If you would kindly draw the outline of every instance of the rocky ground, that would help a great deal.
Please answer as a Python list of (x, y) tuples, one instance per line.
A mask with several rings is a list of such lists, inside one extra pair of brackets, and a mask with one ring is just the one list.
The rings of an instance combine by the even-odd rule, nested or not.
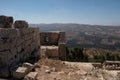
[[(78, 62), (74, 62), (62, 61), (58, 60), (46, 59), (40, 59), (38, 62), (33, 65), (29, 63), (24, 63), (22, 64), (28, 68), (30, 68), (30, 64), (31, 65), (35, 68), (33, 70), (28, 73), (30, 74), (22, 75), (20, 74), (24, 74), (20, 72), (19, 73), (16, 78), (19, 76), (23, 76), (22, 79), (23, 80), (120, 80), (120, 70), (107, 70), (100, 68), (102, 69), (98, 68), (96, 68), (91, 64), (93, 63)], [(19, 79), (15, 79), (15, 77), (12, 79), (0, 79), (1, 80), (17, 80)]]
[(42, 59), (37, 63), (41, 64), (41, 67), (40, 68), (36, 68), (35, 71), (38, 72), (37, 80), (120, 80), (119, 71), (120, 73), (120, 71), (116, 70), (118, 71), (113, 70), (115, 71), (110, 70), (108, 71), (109, 70), (100, 69), (96, 69), (93, 67), (91, 63), (74, 62), (70, 62), (57, 60), (46, 59)]

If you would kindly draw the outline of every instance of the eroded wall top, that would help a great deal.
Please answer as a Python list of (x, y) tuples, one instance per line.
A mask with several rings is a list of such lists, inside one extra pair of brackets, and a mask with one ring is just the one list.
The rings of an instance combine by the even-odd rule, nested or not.
[(0, 18), (0, 28), (28, 28), (28, 23), (26, 21), (22, 20), (18, 20), (14, 22), (14, 21), (13, 17), (1, 15)]
[(51, 45), (49, 46), (53, 45), (58, 46), (59, 43), (66, 43), (65, 38), (65, 32), (59, 32), (61, 31), (57, 32), (59, 31), (55, 32), (56, 31), (52, 32), (41, 32), (40, 35), (41, 42), (40, 40), (42, 46), (43, 45)]
[(13, 23), (13, 17), (6, 16), (2, 15), (1, 17), (0, 15), (0, 28), (11, 28)]
[(0, 77), (9, 77), (11, 72), (10, 72), (14, 67), (15, 66), (22, 62), (23, 62), (31, 58), (33, 59), (33, 58), (35, 59), (41, 55), (39, 55), (40, 53), (40, 43), (39, 28), (28, 28), (28, 24), (26, 21), (22, 21), (20, 20), (14, 22), (13, 19), (13, 17), (1, 16), (0, 17)]

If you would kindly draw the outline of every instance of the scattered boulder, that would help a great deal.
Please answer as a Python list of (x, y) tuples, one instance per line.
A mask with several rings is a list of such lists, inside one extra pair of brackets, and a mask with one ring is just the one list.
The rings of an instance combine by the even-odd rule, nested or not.
[(39, 63), (35, 63), (34, 66), (36, 68), (40, 68), (40, 64)]
[(31, 72), (25, 76), (24, 79), (25, 80), (36, 80), (37, 78), (38, 72)]
[(56, 72), (56, 68), (54, 66), (51, 70), (51, 71)]
[(48, 66), (42, 66), (43, 68), (47, 69), (51, 68)]
[(18, 20), (19, 21), (15, 21), (14, 26), (14, 28), (28, 28), (28, 23), (26, 21)]
[(22, 67), (26, 67), (31, 71), (34, 67), (35, 66), (30, 63), (26, 62), (22, 64)]
[(53, 68), (47, 69), (44, 71), (47, 73), (56, 72), (56, 68), (54, 66)]
[(26, 67), (18, 67), (17, 70), (13, 71), (13, 74), (12, 74), (14, 78), (20, 79), (25, 77), (25, 75), (29, 73), (28, 70), (28, 68)]
[(51, 70), (45, 70), (46, 73), (51, 73)]
[(34, 65), (31, 64), (26, 62), (27, 63), (23, 63), (22, 66), (23, 67), (19, 67), (14, 71), (13, 72), (13, 77), (19, 79), (26, 77), (24, 76), (26, 75), (34, 69)]

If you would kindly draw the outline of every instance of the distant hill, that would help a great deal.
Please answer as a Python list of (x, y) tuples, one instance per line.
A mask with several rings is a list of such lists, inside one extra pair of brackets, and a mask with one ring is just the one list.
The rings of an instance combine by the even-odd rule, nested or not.
[(64, 31), (66, 32), (67, 44), (70, 47), (79, 46), (87, 48), (100, 48), (105, 49), (116, 50), (120, 49), (120, 26), (108, 26), (96, 25), (80, 24), (69, 23), (67, 24), (60, 24), (57, 23), (53, 24), (30, 24), (31, 27), (40, 27), (40, 31)]

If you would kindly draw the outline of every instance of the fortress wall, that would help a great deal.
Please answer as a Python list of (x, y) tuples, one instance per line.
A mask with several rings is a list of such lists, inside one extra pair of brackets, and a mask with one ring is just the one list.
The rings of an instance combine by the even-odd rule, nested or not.
[(60, 32), (59, 35), (60, 35), (59, 38), (59, 43), (66, 43), (66, 39), (65, 32)]
[[(65, 32), (55, 31), (51, 32), (41, 32), (40, 35), (41, 42), (41, 46), (44, 46), (42, 47), (41, 48), (41, 55), (45, 55), (49, 58), (59, 59), (64, 60), (66, 59), (66, 45)], [(43, 52), (45, 53), (42, 53)]]
[[(39, 30), (38, 28), (33, 28), (19, 29), (15, 29), (5, 28), (7, 29), (1, 28), (0, 31), (0, 69), (1, 69), (5, 68), (9, 70), (9, 68), (13, 67), (14, 65), (15, 67), (15, 64), (19, 63), (28, 59), (31, 57), (37, 57), (40, 53), (39, 54), (40, 50), (39, 52), (40, 48), (40, 45)], [(1, 77), (2, 73), (4, 71), (0, 70), (1, 71), (2, 71), (1, 73), (0, 71), (0, 75)], [(9, 74), (4, 72), (3, 76), (5, 74)]]
[(41, 40), (41, 44), (44, 45), (58, 45), (59, 37), (59, 33), (53, 32), (43, 32), (41, 33), (40, 34)]
[[(11, 20), (8, 19), (12, 19), (11, 17), (1, 16), (0, 17), (0, 77), (8, 77), (10, 73), (10, 70), (16, 66), (16, 64), (18, 64), (25, 61), (26, 60), (27, 60), (32, 57), (36, 57), (37, 58), (40, 53), (40, 43), (39, 28), (28, 28), (27, 22), (23, 21), (17, 21), (15, 24), (17, 25), (11, 26), (13, 25)], [(21, 26), (19, 25), (22, 24)]]
[(64, 43), (59, 43), (59, 50), (58, 48), (59, 52), (59, 59), (62, 60), (66, 60), (66, 44)]
[(66, 60), (66, 43), (65, 32), (60, 32), (59, 35), (60, 33), (59, 40), (59, 45), (58, 43), (59, 49), (59, 59), (64, 60)]
[(1, 17), (0, 15), (0, 28), (11, 28), (13, 23), (13, 17), (10, 17), (2, 15)]

